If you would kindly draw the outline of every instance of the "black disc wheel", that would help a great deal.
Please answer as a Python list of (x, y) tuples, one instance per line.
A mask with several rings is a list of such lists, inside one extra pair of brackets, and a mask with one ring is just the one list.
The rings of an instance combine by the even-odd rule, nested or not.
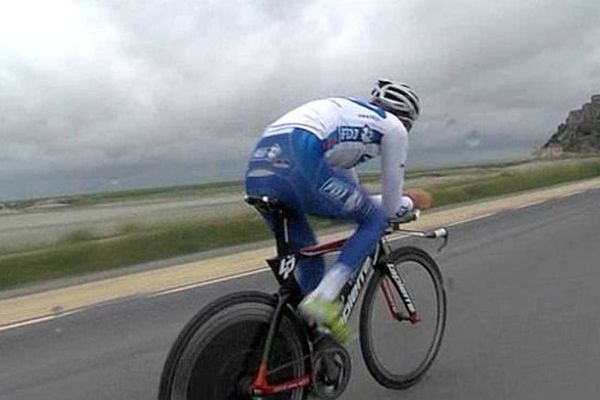
[[(446, 315), (446, 298), (440, 271), (433, 259), (422, 250), (412, 247), (405, 247), (389, 253), (376, 267), (365, 293), (360, 316), (360, 343), (365, 362), (372, 376), (383, 386), (393, 389), (405, 389), (417, 383), (431, 366), (439, 350), (445, 327)], [(405, 288), (417, 313), (411, 320), (408, 308), (400, 290), (401, 285)], [(395, 277), (389, 273), (386, 264), (393, 264), (397, 273)]]
[[(181, 333), (172, 347), (164, 366), (159, 391), (159, 400), (245, 400), (251, 398), (249, 388), (258, 371), (264, 342), (276, 303), (275, 297), (259, 292), (243, 292), (219, 299), (199, 312), (188, 324)], [(284, 382), (310, 373), (309, 348), (302, 327), (291, 311), (286, 308), (274, 341), (268, 367), (268, 383)], [(279, 400), (298, 400), (306, 398), (307, 387), (280, 393), (268, 398)]]

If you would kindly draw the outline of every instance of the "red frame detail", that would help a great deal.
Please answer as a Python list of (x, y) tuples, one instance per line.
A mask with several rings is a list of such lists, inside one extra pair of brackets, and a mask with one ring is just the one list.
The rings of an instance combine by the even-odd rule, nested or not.
[(337, 240), (318, 245), (303, 248), (299, 250), (299, 254), (306, 256), (315, 256), (324, 254), (336, 251), (341, 249), (348, 239), (349, 238), (345, 238)]
[(412, 324), (416, 324), (420, 322), (422, 322), (421, 321), (420, 317), (418, 313), (416, 313), (409, 316), (409, 320)]
[(311, 382), (311, 375), (309, 374), (284, 382), (276, 384), (269, 384), (267, 380), (267, 364), (261, 364), (258, 371), (257, 376), (251, 387), (254, 394), (261, 395), (271, 395), (309, 385)]
[(393, 318), (400, 321), (404, 320), (408, 320), (412, 324), (416, 324), (422, 321), (418, 313), (410, 314), (407, 318), (402, 316), (399, 311), (392, 293), (390, 286), (390, 284), (387, 279), (383, 279), (380, 285), (383, 292), (391, 314)]
[(400, 320), (402, 319), (399, 311), (390, 288), (390, 284), (385, 277), (381, 282), (381, 288), (383, 292), (391, 314), (394, 319)]

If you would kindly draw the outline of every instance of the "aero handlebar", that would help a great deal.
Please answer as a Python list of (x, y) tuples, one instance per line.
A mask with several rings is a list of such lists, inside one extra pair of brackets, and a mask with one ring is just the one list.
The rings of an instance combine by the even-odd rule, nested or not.
[(402, 233), (408, 236), (412, 236), (429, 239), (435, 239), (442, 238), (444, 241), (442, 245), (437, 251), (441, 251), (447, 244), (449, 237), (449, 232), (446, 227), (436, 228), (438, 229), (424, 231), (418, 230), (403, 229), (399, 225), (417, 220), (420, 215), (420, 210), (417, 209), (411, 212), (407, 215), (400, 218), (392, 218), (389, 222), (389, 227), (385, 234), (388, 235), (397, 232)]

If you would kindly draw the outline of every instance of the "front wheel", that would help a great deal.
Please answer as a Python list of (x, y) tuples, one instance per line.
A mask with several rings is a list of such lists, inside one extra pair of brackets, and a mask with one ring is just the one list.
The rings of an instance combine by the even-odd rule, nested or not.
[[(188, 400), (192, 399), (215, 400), (243, 400), (251, 398), (249, 388), (258, 371), (262, 353), (264, 340), (277, 302), (275, 297), (259, 292), (242, 292), (221, 298), (200, 311), (185, 327), (173, 345), (165, 363), (161, 378), (158, 400)], [(268, 367), (268, 382), (282, 382), (308, 374), (310, 370), (308, 355), (310, 350), (302, 329), (291, 310), (286, 308), (274, 340)], [(302, 400), (306, 398), (307, 388), (301, 388), (290, 391), (282, 392), (268, 398), (279, 400)]]
[[(417, 383), (431, 366), (439, 350), (445, 327), (446, 315), (446, 297), (439, 268), (431, 257), (422, 250), (412, 247), (405, 247), (389, 253), (377, 267), (367, 287), (361, 309), (360, 322), (360, 339), (361, 349), (368, 369), (374, 378), (385, 387), (393, 389), (405, 389)], [(398, 272), (396, 276), (389, 272), (388, 264)], [(409, 296), (408, 303), (405, 295)]]

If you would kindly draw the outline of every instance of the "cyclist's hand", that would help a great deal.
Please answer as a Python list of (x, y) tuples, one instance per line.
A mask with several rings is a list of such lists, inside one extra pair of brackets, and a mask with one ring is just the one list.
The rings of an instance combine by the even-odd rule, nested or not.
[(420, 215), (420, 210), (418, 209), (414, 209), (412, 210), (407, 212), (402, 215), (396, 214), (395, 219), (394, 217), (393, 222), (399, 223), (402, 224), (411, 222), (417, 220)]
[(432, 198), (431, 194), (424, 190), (419, 188), (410, 189), (406, 190), (405, 195), (409, 197), (413, 200), (414, 206), (415, 209), (424, 210), (430, 208), (432, 205)]

